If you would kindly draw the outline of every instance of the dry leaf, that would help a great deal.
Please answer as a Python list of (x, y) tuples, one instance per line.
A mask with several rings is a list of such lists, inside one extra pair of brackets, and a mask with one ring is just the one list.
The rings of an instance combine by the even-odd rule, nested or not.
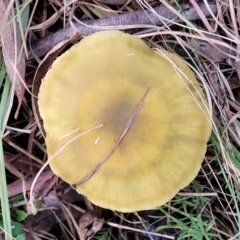
[(236, 70), (237, 73), (240, 81), (240, 61), (236, 59), (237, 48), (234, 52), (233, 50), (223, 45), (225, 44), (219, 36), (208, 36), (208, 34), (205, 35), (211, 39), (216, 40), (219, 42), (222, 42), (222, 46), (221, 44), (210, 44), (209, 42), (197, 39), (196, 39), (192, 42), (189, 41), (190, 45), (195, 48), (196, 48), (198, 52), (202, 53), (205, 57), (213, 62), (220, 62), (225, 61)]
[[(231, 74), (231, 78), (229, 78), (229, 85), (232, 90), (235, 89), (240, 88), (240, 83), (239, 78), (240, 80), (240, 75), (236, 74), (232, 75)], [(240, 74), (240, 70), (239, 68), (239, 72)], [(237, 73), (238, 73), (238, 72), (236, 69)]]
[(79, 221), (79, 226), (80, 240), (88, 240), (92, 239), (93, 236), (102, 228), (104, 221), (103, 219), (100, 219), (93, 215), (93, 213), (87, 212), (84, 214), (83, 214)]
[(15, 118), (17, 118), (20, 109), (24, 94), (25, 90), (24, 86), (25, 68), (25, 56), (23, 52), (21, 54), (22, 41), (19, 28), (18, 22), (14, 18), (13, 1), (9, 1), (0, 1), (0, 19), (1, 39), (3, 55), (6, 66), (8, 76), (14, 85), (15, 92), (18, 99), (18, 107), (15, 113)]
[(43, 206), (42, 207), (46, 209), (60, 209), (61, 207), (61, 205), (59, 199), (55, 190), (51, 190), (46, 196), (42, 196), (42, 202)]
[(240, 81), (240, 61), (235, 61), (234, 64), (234, 66), (233, 66), (235, 69), (238, 75)]
[(229, 58), (230, 50), (227, 48), (223, 46), (219, 45), (213, 45), (206, 41), (195, 39), (191, 43), (189, 40), (189, 42), (192, 47), (196, 48), (197, 51), (201, 53), (208, 59), (214, 62), (221, 62), (228, 59)]
[(227, 61), (229, 65), (230, 65), (234, 68), (238, 75), (239, 81), (240, 83), (240, 60), (229, 59), (228, 61)]

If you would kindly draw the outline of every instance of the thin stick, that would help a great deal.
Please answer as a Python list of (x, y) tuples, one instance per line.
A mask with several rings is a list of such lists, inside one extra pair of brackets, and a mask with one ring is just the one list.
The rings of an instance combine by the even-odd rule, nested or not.
[(174, 240), (175, 239), (174, 237), (162, 234), (153, 232), (150, 232), (134, 228), (118, 224), (111, 222), (105, 222), (107, 225), (118, 228), (119, 229), (123, 229), (132, 231), (137, 232), (138, 232), (151, 235), (154, 236), (162, 237), (166, 239), (170, 239)]
[(148, 86), (144, 94), (141, 98), (133, 112), (124, 129), (123, 132), (120, 137), (119, 140), (117, 140), (116, 144), (109, 153), (100, 163), (95, 166), (93, 170), (84, 177), (79, 183), (75, 184), (76, 187), (79, 186), (89, 180), (100, 168), (109, 158), (117, 148), (122, 141), (124, 137), (128, 131), (132, 124), (144, 101), (149, 91), (150, 87), (151, 86)]
[[(69, 39), (74, 33), (77, 29), (83, 36), (87, 36), (99, 31), (106, 29), (116, 29), (137, 28), (142, 26), (147, 27), (147, 25), (154, 26), (161, 26), (168, 21), (171, 21), (172, 24), (183, 21), (177, 17), (171, 10), (164, 6), (160, 6), (153, 9), (155, 11), (144, 10), (136, 11), (128, 13), (101, 19), (93, 20), (88, 20), (81, 22), (73, 21), (75, 28), (69, 26), (32, 43), (30, 48), (28, 51), (28, 59), (33, 59), (35, 55), (39, 57), (44, 55), (52, 49), (56, 45), (60, 42)], [(195, 20), (200, 18), (197, 11), (192, 5), (186, 4), (181, 4), (180, 6), (186, 19), (190, 21)], [(205, 17), (209, 17), (212, 13), (215, 15), (217, 11), (217, 7), (215, 2), (209, 1), (207, 6), (202, 1), (198, 5), (199, 9), (201, 10)]]

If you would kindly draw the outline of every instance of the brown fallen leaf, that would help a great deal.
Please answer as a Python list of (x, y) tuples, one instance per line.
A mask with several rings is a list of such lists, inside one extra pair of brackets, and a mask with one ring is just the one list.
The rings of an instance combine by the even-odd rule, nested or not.
[[(235, 89), (240, 88), (240, 80), (239, 82), (240, 76), (236, 74), (233, 74), (229, 80), (229, 85), (232, 90)], [(240, 70), (239, 68), (239, 72), (240, 74)]]
[(239, 59), (237, 60), (233, 59), (229, 59), (228, 58), (227, 63), (233, 67), (237, 73), (238, 74), (239, 82), (240, 84), (240, 60)]
[(17, 118), (20, 109), (24, 94), (25, 90), (24, 84), (25, 68), (26, 63), (25, 62), (25, 56), (23, 52), (21, 54), (22, 41), (19, 28), (19, 25), (14, 16), (15, 13), (13, 5), (13, 1), (6, 0), (4, 1), (0, 1), (0, 19), (1, 39), (2, 49), (4, 60), (6, 67), (8, 76), (12, 83), (15, 90), (15, 93), (18, 99), (18, 107), (15, 113), (15, 118)]
[[(209, 34), (205, 34), (207, 38), (208, 37), (209, 41), (205, 41), (197, 39), (194, 39), (194, 41), (189, 41), (189, 44), (193, 47), (201, 54), (208, 59), (213, 62), (220, 62), (224, 61), (234, 68), (237, 73), (239, 78), (239, 83), (240, 81), (240, 61), (236, 56), (240, 54), (237, 47), (231, 46), (227, 47), (227, 44), (218, 36), (214, 36)], [(216, 43), (214, 43), (215, 41), (216, 39)]]
[(193, 39), (195, 40), (191, 42), (189, 40), (190, 45), (195, 48), (198, 52), (211, 61), (217, 63), (215, 62), (220, 62), (225, 61), (228, 59), (230, 54), (231, 54), (231, 49), (230, 51), (227, 47), (217, 44), (210, 44), (209, 42), (197, 39)]
[(61, 205), (59, 199), (55, 190), (51, 190), (46, 196), (42, 196), (42, 208), (45, 209), (60, 209), (61, 207)]
[(103, 219), (100, 219), (95, 216), (94, 213), (87, 212), (83, 214), (79, 221), (79, 228), (80, 240), (89, 240), (102, 228), (104, 221)]

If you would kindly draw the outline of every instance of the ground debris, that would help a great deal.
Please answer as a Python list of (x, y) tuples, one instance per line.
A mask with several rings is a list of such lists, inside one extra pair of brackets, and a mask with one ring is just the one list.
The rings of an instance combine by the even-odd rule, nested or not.
[(80, 240), (89, 240), (102, 228), (104, 221), (103, 219), (100, 219), (90, 212), (85, 212), (87, 213), (83, 214), (79, 221), (79, 228)]

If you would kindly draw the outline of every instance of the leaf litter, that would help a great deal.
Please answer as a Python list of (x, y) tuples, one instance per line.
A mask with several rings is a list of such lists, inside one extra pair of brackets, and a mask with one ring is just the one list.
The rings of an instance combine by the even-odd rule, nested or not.
[(17, 109), (15, 113), (15, 118), (17, 118), (19, 114), (20, 108), (24, 97), (25, 89), (25, 69), (26, 65), (24, 52), (21, 51), (23, 44), (23, 39), (21, 38), (20, 29), (19, 23), (15, 17), (14, 9), (12, 3), (9, 1), (0, 1), (0, 19), (1, 39), (2, 49), (4, 61), (6, 65), (8, 77), (10, 78), (14, 90), (18, 99), (18, 105)]

